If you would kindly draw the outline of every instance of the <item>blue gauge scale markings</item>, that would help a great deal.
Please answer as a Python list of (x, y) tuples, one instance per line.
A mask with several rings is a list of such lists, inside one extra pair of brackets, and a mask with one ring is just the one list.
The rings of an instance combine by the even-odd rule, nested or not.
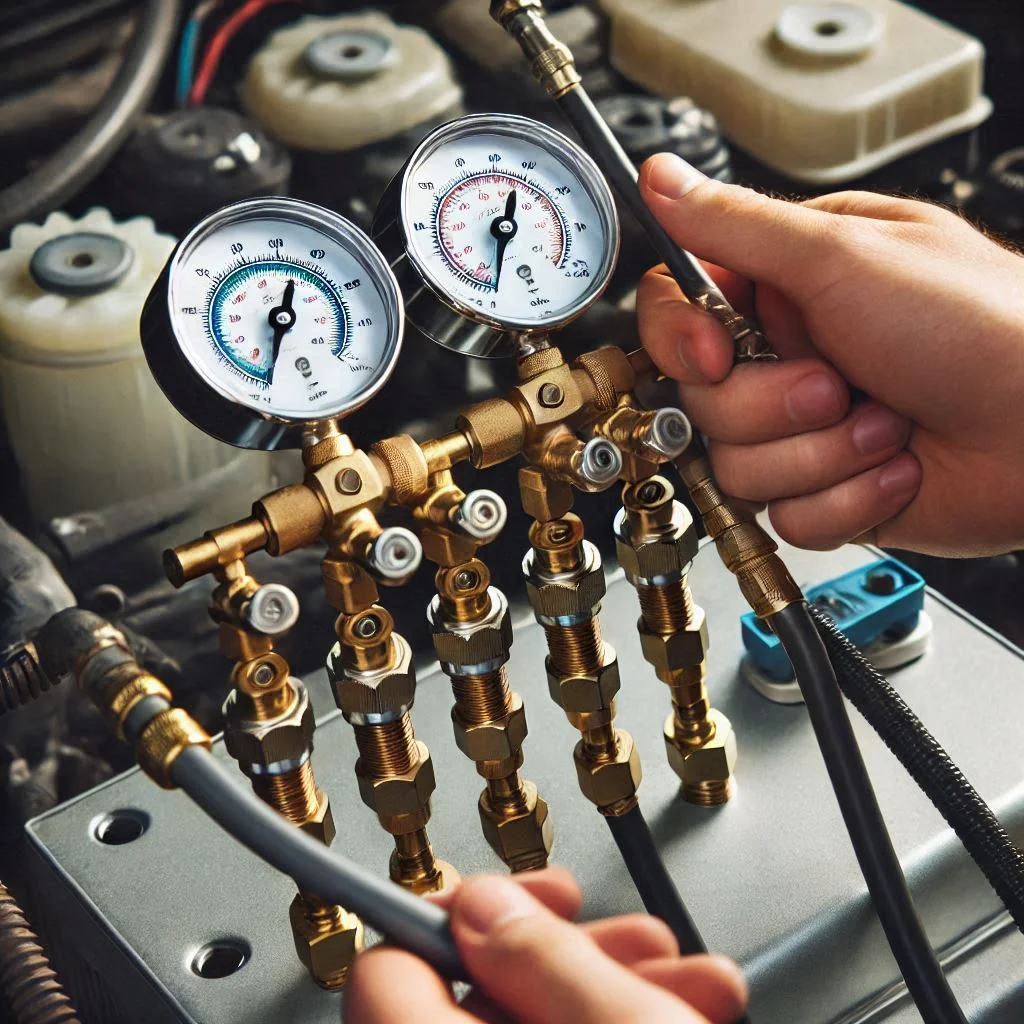
[(473, 242), (458, 245), (458, 234), (472, 227), (473, 219), (487, 223), (501, 212), (509, 191), (515, 189), (518, 195), (517, 209), (535, 231), (541, 231), (540, 240), (530, 246), (533, 254), (549, 261), (558, 269), (565, 269), (572, 252), (573, 236), (569, 221), (560, 205), (540, 182), (524, 170), (508, 169), (493, 161), (487, 170), (472, 169), (463, 171), (450, 178), (435, 194), (432, 209), (433, 245), (435, 253), (442, 258), (460, 281), (477, 291), (486, 292), (496, 290), (497, 268), (484, 250), (474, 259)]
[(336, 358), (343, 359), (351, 345), (349, 310), (340, 290), (314, 263), (291, 259), (283, 259), (267, 254), (248, 260), (240, 259), (213, 280), (203, 311), (204, 327), (228, 369), (262, 389), (270, 387), (272, 367), (269, 325), (258, 323), (254, 333), (251, 324), (246, 325), (243, 313), (256, 299), (260, 310), (269, 310), (278, 301), (289, 279), (296, 282), (297, 331), (310, 335), (319, 344), (325, 344)]

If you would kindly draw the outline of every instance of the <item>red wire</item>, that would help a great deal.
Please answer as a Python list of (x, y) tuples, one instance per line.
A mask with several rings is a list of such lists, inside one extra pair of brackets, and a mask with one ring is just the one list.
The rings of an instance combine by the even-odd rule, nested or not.
[(294, 2), (294, 0), (248, 0), (224, 21), (213, 36), (204, 54), (189, 95), (189, 104), (194, 107), (202, 104), (213, 79), (225, 50), (239, 30), (256, 15), (273, 4), (285, 2)]

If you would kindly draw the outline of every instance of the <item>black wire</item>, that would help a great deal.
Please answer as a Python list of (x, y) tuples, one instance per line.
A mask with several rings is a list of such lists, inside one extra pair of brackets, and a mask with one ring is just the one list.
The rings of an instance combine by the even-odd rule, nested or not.
[(136, 30), (125, 58), (113, 82), (94, 113), (80, 131), (29, 174), (0, 192), (0, 233), (5, 233), (19, 223), (50, 212), (93, 180), (113, 156), (130, 132), (137, 117), (145, 111), (176, 40), (179, 0), (148, 0), (140, 15)]
[(626, 814), (619, 816), (607, 816), (606, 821), (643, 904), (648, 913), (663, 920), (673, 932), (683, 955), (687, 955), (707, 952), (707, 948), (665, 867), (641, 810), (638, 806)]
[(791, 661), (860, 867), (888, 942), (913, 999), (926, 1024), (967, 1024), (948, 984), (915, 911), (911, 896), (875, 797), (829, 658), (805, 602), (794, 603), (768, 618)]
[(875, 730), (955, 832), (1009, 911), (1019, 929), (1024, 933), (1024, 854), (1015, 845), (992, 811), (942, 747), (884, 676), (868, 663), (861, 653), (840, 631), (831, 617), (821, 609), (811, 606), (810, 611), (837, 675), (839, 685), (845, 695)]
[(389, 880), (382, 879), (334, 852), (296, 827), (257, 798), (203, 747), (189, 747), (173, 762), (172, 779), (192, 800), (226, 831), (271, 866), (293, 878), (302, 890), (317, 894), (327, 902), (342, 905), (353, 912), (395, 944), (419, 956), (449, 980), (468, 980), (448, 925), (448, 916), (440, 907), (412, 895)]

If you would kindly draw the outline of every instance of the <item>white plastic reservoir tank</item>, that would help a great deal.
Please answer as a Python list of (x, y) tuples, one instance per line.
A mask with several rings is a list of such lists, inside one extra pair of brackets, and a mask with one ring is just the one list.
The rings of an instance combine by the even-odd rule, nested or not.
[(768, 165), (797, 180), (826, 185), (852, 180), (926, 145), (977, 126), (990, 115), (992, 104), (982, 92), (984, 49), (976, 39), (897, 0), (649, 0), (599, 0), (611, 21), (611, 61), (623, 75), (653, 92), (667, 96), (686, 95), (715, 114), (729, 139)]
[[(152, 221), (143, 217), (116, 224), (105, 209), (93, 209), (77, 221), (60, 212), (52, 213), (42, 226), (24, 223), (12, 229), (10, 249), (0, 251), (0, 406), (33, 516), (37, 522), (97, 509), (219, 477), (227, 484), (241, 475), (258, 491), (270, 477), (269, 460), (260, 453), (242, 453), (203, 434), (181, 417), (160, 391), (149, 372), (140, 344), (139, 317), (146, 297), (176, 241), (155, 231)], [(235, 496), (235, 512), (244, 512), (246, 505)]]

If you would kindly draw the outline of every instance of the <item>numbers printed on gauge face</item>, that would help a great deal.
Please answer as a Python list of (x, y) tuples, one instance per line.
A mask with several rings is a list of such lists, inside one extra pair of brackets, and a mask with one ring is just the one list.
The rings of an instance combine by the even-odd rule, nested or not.
[(490, 130), (441, 138), (408, 170), (404, 196), (407, 239), (413, 256), (433, 285), (463, 308), (487, 320), (541, 327), (571, 319), (604, 286), (603, 274), (613, 242), (608, 236), (607, 217), (602, 215), (588, 184), (561, 152), (520, 134)]
[(223, 395), (255, 411), (285, 419), (321, 419), (357, 405), (393, 355), (397, 338), (385, 303), (395, 299), (382, 293), (374, 274), (368, 271), (362, 254), (330, 231), (330, 226), (258, 214), (214, 226), (186, 252), (171, 280), (171, 302), (176, 331), (189, 362)]

